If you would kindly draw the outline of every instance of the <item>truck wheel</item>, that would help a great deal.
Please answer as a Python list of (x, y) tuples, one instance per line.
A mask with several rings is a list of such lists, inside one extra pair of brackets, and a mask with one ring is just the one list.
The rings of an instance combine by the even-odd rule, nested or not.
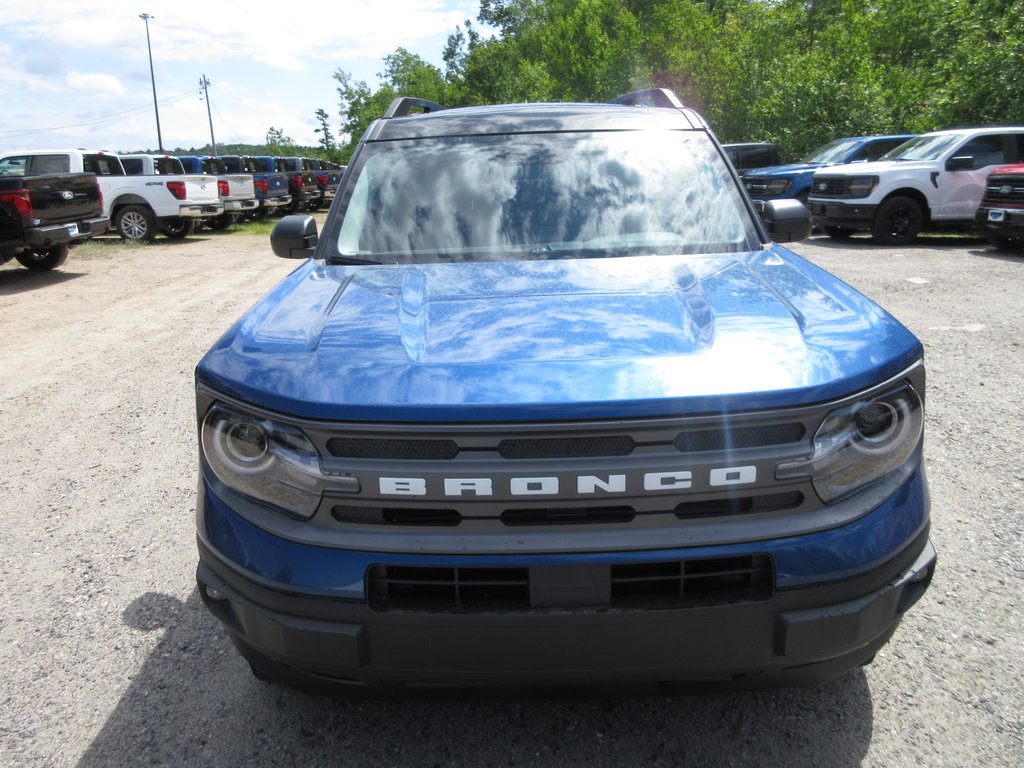
[(49, 271), (61, 266), (67, 259), (69, 252), (69, 247), (66, 243), (45, 249), (17, 254), (16, 258), (25, 267), (34, 271)]
[(195, 223), (194, 219), (181, 217), (172, 217), (161, 220), (161, 229), (164, 235), (171, 239), (183, 239), (191, 235), (194, 231), (195, 227)]
[(205, 224), (212, 230), (219, 231), (225, 230), (237, 221), (237, 215), (233, 213), (224, 213), (205, 220)]
[(150, 209), (144, 206), (130, 205), (119, 209), (114, 218), (114, 226), (119, 236), (125, 240), (141, 242), (151, 242), (157, 233), (156, 218)]
[(1007, 236), (995, 235), (986, 235), (986, 238), (990, 244), (1000, 250), (1009, 251), (1019, 251), (1024, 250), (1024, 238), (1019, 238)]
[(877, 210), (871, 230), (873, 238), (877, 243), (885, 245), (905, 245), (913, 242), (921, 230), (923, 223), (923, 217), (920, 205), (912, 198), (896, 196), (884, 201)]
[(835, 226), (824, 226), (823, 229), (828, 236), (834, 239), (843, 240), (849, 239), (854, 235), (855, 230), (843, 227)]

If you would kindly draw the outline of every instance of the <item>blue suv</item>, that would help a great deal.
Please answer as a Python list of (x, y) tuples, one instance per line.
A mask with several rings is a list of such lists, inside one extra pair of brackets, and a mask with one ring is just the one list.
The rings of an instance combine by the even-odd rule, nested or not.
[(922, 342), (869, 299), (779, 244), (808, 236), (810, 212), (796, 200), (767, 201), (759, 217), (707, 123), (667, 90), (625, 94), (610, 104), (515, 104), (448, 109), (416, 98), (398, 97), (360, 141), (322, 228), (311, 215), (285, 216), (270, 235), (273, 252), (301, 263), (217, 342), (196, 368), (199, 594), (258, 677), (325, 695), (559, 684), (639, 684), (726, 688), (817, 683), (869, 662), (930, 583), (936, 556), (929, 539), (929, 500), (922, 455), (925, 379)]
[(914, 134), (852, 137), (839, 139), (827, 143), (809, 154), (798, 163), (757, 169), (743, 174), (743, 182), (750, 196), (757, 201), (782, 198), (794, 198), (806, 203), (811, 187), (814, 172), (823, 167), (844, 164), (877, 160), (890, 151), (914, 136)]

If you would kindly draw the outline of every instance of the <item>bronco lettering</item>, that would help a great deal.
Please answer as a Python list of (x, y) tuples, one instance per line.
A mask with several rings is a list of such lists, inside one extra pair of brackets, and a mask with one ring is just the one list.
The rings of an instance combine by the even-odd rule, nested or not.
[[(516, 496), (539, 495), (557, 495), (560, 491), (560, 478), (553, 476), (539, 477), (508, 477), (507, 495)], [(627, 476), (623, 474), (612, 474), (604, 477), (593, 475), (580, 475), (575, 478), (576, 492), (581, 495), (595, 494), (601, 491), (608, 493), (625, 493), (630, 490)], [(689, 471), (647, 472), (642, 477), (643, 491), (654, 492), (684, 490), (692, 487), (693, 473)], [(465, 493), (480, 496), (494, 495), (495, 479), (477, 476), (476, 478), (443, 478), (443, 496), (458, 497)], [(757, 479), (757, 468), (752, 466), (714, 468), (708, 471), (707, 480), (709, 486), (743, 485), (755, 483)], [(427, 479), (420, 477), (380, 477), (379, 490), (381, 495), (403, 495), (422, 496), (427, 495)]]

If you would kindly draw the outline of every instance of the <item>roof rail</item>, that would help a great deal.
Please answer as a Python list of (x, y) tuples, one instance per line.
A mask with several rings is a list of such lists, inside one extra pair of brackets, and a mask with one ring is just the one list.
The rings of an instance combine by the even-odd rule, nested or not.
[(631, 106), (653, 107), (664, 108), (681, 109), (685, 107), (672, 90), (662, 88), (656, 88), (637, 91), (612, 99), (610, 103)]
[(398, 117), (409, 116), (411, 108), (416, 107), (422, 108), (423, 112), (427, 113), (440, 111), (446, 108), (428, 100), (404, 96), (395, 98), (389, 106), (383, 117), (386, 119), (394, 117)]

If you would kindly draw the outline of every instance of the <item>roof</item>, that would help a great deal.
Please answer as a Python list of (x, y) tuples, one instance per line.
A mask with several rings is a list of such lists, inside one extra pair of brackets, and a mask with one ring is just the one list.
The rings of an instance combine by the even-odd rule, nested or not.
[(377, 141), (429, 137), (572, 131), (615, 130), (707, 130), (703, 119), (692, 110), (681, 108), (626, 106), (614, 104), (554, 103), (529, 103), (448, 109), (413, 115), (380, 119), (367, 130), (366, 141)]

